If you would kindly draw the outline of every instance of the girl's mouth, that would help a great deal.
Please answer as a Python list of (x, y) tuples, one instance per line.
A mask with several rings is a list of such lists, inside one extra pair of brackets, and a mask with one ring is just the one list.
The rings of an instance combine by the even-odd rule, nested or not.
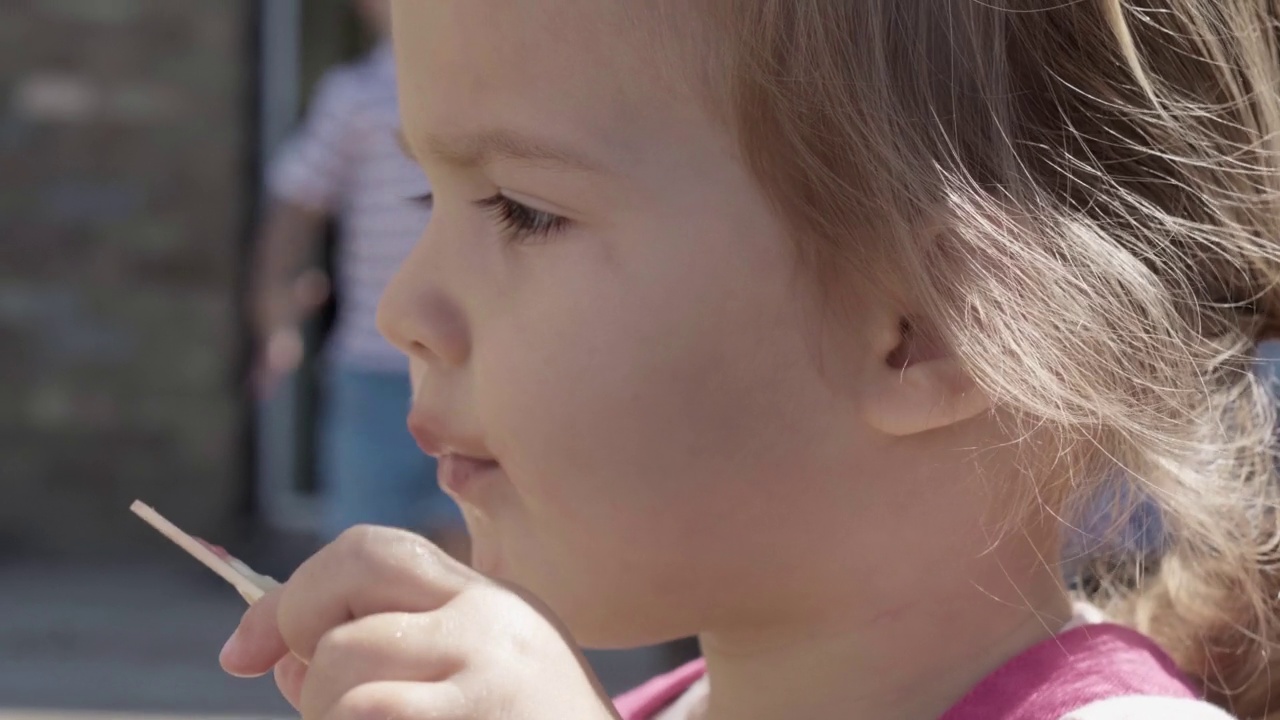
[(437, 480), (446, 493), (456, 498), (464, 495), (467, 488), (473, 485), (477, 479), (500, 470), (500, 464), (492, 458), (473, 456), (460, 452), (448, 442), (447, 438), (434, 432), (438, 428), (422, 415), (411, 412), (407, 422), (409, 431), (423, 452), (438, 459)]
[(440, 456), (437, 475), (440, 486), (451, 496), (457, 497), (466, 495), (466, 490), (485, 476), (500, 470), (499, 462), (489, 459), (483, 459), (450, 453)]

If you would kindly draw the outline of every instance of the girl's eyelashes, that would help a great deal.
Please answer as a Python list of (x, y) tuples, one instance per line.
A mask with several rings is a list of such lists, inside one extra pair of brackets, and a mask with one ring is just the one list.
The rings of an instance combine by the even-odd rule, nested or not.
[(568, 219), (549, 213), (531, 208), (500, 193), (490, 197), (475, 201), (475, 205), (490, 215), (499, 226), (509, 243), (523, 243), (547, 238), (565, 229), (569, 223)]
[[(514, 244), (523, 243), (546, 238), (564, 229), (571, 222), (566, 218), (532, 208), (500, 193), (492, 196), (475, 201), (475, 205), (491, 217), (499, 226), (506, 241)], [(411, 202), (431, 210), (435, 198), (431, 192), (406, 198)]]

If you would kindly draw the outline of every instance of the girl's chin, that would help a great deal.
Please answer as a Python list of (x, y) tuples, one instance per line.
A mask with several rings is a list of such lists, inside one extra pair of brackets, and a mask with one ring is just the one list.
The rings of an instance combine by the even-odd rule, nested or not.
[(499, 580), (510, 581), (515, 579), (504, 576), (503, 572), (504, 568), (499, 553), (493, 552), (487, 552), (483, 550), (473, 542), (473, 547), (471, 557), (471, 564), (474, 569), (488, 577)]
[(491, 518), (480, 514), (469, 508), (464, 507), (464, 514), (470, 538), (470, 564), (472, 568), (489, 577), (501, 580), (511, 580), (503, 575), (505, 569), (501, 549), (501, 545)]

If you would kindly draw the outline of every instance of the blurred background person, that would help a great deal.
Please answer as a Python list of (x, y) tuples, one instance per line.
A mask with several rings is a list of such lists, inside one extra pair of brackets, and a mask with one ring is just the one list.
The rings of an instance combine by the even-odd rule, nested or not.
[[(337, 312), (322, 364), (322, 399), (317, 457), (322, 505), (321, 534), (328, 540), (355, 524), (369, 523), (421, 530), (457, 557), (466, 555), (466, 533), (456, 506), (437, 488), (435, 461), (419, 449), (404, 425), (411, 392), (405, 357), (380, 336), (375, 323), (377, 302), (398, 266), (423, 233), (430, 215), (430, 190), (424, 175), (397, 144), (398, 115), (394, 61), (388, 36), (389, 12), (387, 0), (356, 0), (361, 18), (378, 37), (376, 46), (359, 60), (332, 68), (320, 80), (305, 118), (274, 159), (267, 176), (269, 206), (260, 229), (252, 287), (252, 307), (258, 356), (254, 382), (269, 394), (283, 376), (297, 370), (304, 353), (302, 322), (320, 306), (331, 286), (337, 294)], [(337, 250), (332, 283), (307, 264), (315, 257), (330, 218), (338, 222)]]

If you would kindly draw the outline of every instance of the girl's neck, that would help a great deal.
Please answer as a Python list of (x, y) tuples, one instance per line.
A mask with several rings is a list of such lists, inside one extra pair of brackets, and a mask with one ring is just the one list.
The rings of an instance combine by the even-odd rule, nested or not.
[[(847, 597), (845, 604), (831, 607), (829, 613), (767, 629), (721, 630), (702, 636), (712, 687), (707, 720), (779, 720), (802, 717), (933, 719), (939, 717), (981, 679), (1021, 651), (1058, 632), (1070, 618), (1070, 603), (1056, 568), (1041, 561), (1032, 543), (1009, 539), (987, 555), (945, 568), (921, 568), (912, 601), (894, 604), (865, 602), (867, 593)], [(853, 584), (852, 589), (874, 587), (874, 580)], [(1010, 568), (1029, 568), (1023, 573), (1010, 573)]]

